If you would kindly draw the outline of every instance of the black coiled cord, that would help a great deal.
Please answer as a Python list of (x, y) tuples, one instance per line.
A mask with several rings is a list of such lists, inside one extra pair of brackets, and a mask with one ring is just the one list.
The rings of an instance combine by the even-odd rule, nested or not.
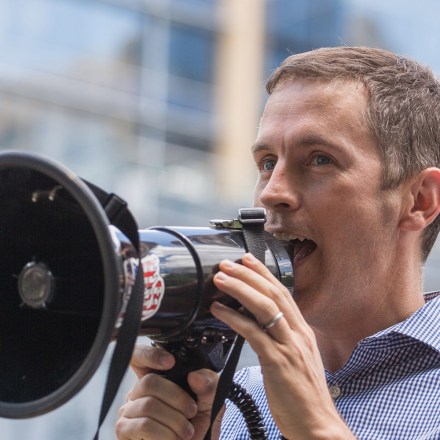
[(246, 390), (237, 383), (233, 382), (232, 386), (227, 398), (236, 405), (242, 414), (248, 429), (248, 431), (252, 440), (268, 440), (266, 430), (262, 416), (257, 406), (250, 395)]

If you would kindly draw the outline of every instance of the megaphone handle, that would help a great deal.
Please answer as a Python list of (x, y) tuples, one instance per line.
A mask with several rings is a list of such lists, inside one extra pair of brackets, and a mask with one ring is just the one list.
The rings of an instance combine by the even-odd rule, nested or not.
[[(171, 341), (169, 342), (153, 342), (153, 345), (164, 349), (175, 356), (175, 364), (172, 369), (165, 371), (156, 371), (154, 372), (170, 380), (178, 385), (195, 399), (197, 398), (190, 388), (187, 381), (187, 377), (190, 372), (205, 368), (218, 372), (223, 368), (226, 360), (226, 355), (223, 354), (224, 347), (222, 343), (212, 344), (200, 344), (194, 347), (187, 346), (183, 341)], [(220, 348), (222, 355), (219, 355)]]
[(154, 372), (178, 385), (194, 399), (197, 398), (190, 388), (187, 381), (187, 377), (188, 373), (197, 369), (202, 368), (195, 365), (192, 357), (187, 349), (180, 343), (173, 342), (159, 343), (156, 342), (152, 344), (165, 349), (175, 357), (175, 364), (172, 369), (165, 371), (156, 371)]

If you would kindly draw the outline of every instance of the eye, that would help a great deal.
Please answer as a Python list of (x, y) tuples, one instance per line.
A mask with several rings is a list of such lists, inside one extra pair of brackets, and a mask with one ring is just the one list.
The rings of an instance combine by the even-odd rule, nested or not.
[(313, 165), (322, 166), (331, 164), (333, 161), (331, 158), (326, 155), (318, 153), (313, 156), (310, 163)]
[(264, 158), (258, 162), (258, 169), (261, 171), (271, 171), (274, 169), (277, 162), (275, 158), (267, 157), (265, 158)]

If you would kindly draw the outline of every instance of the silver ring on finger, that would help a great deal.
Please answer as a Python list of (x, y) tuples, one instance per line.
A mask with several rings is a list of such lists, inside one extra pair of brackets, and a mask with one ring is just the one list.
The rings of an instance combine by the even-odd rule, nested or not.
[(261, 326), (261, 328), (264, 330), (262, 331), (266, 331), (271, 328), (284, 316), (282, 312), (280, 310), (275, 316), (274, 318), (270, 320), (267, 324)]

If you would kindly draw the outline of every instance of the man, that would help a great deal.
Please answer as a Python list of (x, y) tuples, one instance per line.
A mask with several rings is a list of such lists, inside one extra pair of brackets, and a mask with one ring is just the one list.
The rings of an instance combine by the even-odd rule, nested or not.
[[(255, 320), (214, 302), (210, 312), (245, 337), (258, 356), (261, 366), (243, 370), (235, 376), (253, 396), (263, 413), (270, 438), (307, 439), (440, 439), (440, 297), (424, 303), (421, 269), (436, 239), (440, 225), (440, 86), (427, 68), (383, 50), (341, 47), (322, 49), (289, 57), (272, 75), (267, 84), (269, 96), (252, 152), (259, 172), (254, 204), (268, 209), (267, 230), (280, 239), (291, 242), (295, 272), (294, 300), (263, 265), (247, 254), (240, 265), (224, 260), (214, 279), (218, 288), (235, 298), (254, 315)], [(187, 381), (197, 396), (197, 403), (172, 382), (149, 372), (151, 368), (164, 370), (174, 365), (173, 357), (151, 347), (137, 347), (132, 365), (139, 378), (121, 412), (116, 427), (119, 440), (205, 438), (217, 375), (206, 370), (190, 373)], [(218, 417), (212, 438), (233, 439), (248, 438), (244, 423), (234, 406)]]

